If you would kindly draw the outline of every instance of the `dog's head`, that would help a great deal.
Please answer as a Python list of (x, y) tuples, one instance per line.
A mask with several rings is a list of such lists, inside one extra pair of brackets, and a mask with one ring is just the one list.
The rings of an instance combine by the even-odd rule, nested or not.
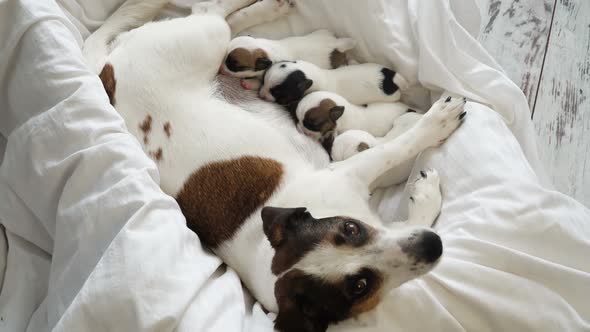
[(316, 219), (304, 208), (287, 208), (265, 207), (262, 211), (264, 232), (275, 251), (272, 263), (272, 272), (278, 277), (275, 287), (275, 295), (280, 309), (274, 325), (279, 331), (307, 331), (312, 332), (325, 331), (329, 324), (341, 321), (372, 309), (389, 290), (429, 271), (436, 265), (442, 253), (442, 242), (437, 234), (423, 227), (396, 231), (374, 228), (359, 220), (346, 217), (335, 217)]
[(268, 101), (273, 101), (281, 105), (287, 105), (300, 100), (311, 87), (313, 82), (306, 73), (307, 69), (315, 65), (301, 61), (282, 61), (274, 64), (264, 73), (263, 78), (262, 85), (259, 92), (260, 97)]
[(222, 65), (221, 72), (228, 75), (242, 78), (255, 77), (259, 77), (272, 65), (272, 61), (268, 53), (258, 39), (248, 36), (240, 36), (231, 41), (228, 48), (228, 52)]
[(343, 98), (333, 93), (322, 91), (316, 91), (307, 95), (300, 101), (296, 110), (297, 126), (298, 130), (306, 135), (318, 140), (334, 132), (337, 127), (337, 120), (345, 113), (345, 103)]
[(341, 161), (349, 158), (361, 152), (376, 146), (378, 143), (377, 139), (369, 133), (361, 130), (348, 130), (339, 135), (334, 139), (331, 152), (332, 161)]

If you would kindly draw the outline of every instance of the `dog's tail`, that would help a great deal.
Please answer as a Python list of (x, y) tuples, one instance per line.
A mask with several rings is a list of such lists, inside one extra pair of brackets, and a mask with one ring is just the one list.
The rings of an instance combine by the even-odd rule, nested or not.
[(88, 65), (97, 73), (101, 71), (104, 65), (106, 58), (110, 52), (109, 44), (119, 35), (124, 32), (140, 26), (153, 19), (158, 13), (170, 0), (127, 0), (108, 18), (102, 26), (86, 39), (83, 52)]

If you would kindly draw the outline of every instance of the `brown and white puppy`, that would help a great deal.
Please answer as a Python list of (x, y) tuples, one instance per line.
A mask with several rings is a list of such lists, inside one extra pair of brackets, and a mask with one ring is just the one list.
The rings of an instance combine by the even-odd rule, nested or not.
[(332, 92), (322, 91), (317, 91), (306, 95), (298, 104), (295, 114), (298, 129), (305, 134), (316, 139), (319, 139), (329, 134), (336, 136), (346, 131), (355, 129), (365, 131), (377, 137), (384, 137), (392, 128), (395, 120), (407, 112), (417, 112), (401, 102), (383, 103), (372, 103), (359, 106), (351, 103), (343, 97)]
[(287, 106), (297, 102), (307, 94), (316, 91), (326, 91), (335, 93), (343, 97), (353, 104), (359, 105), (380, 102), (395, 102), (400, 99), (402, 91), (409, 87), (407, 80), (400, 74), (389, 68), (376, 64), (367, 63), (346, 66), (335, 69), (323, 69), (309, 62), (296, 60), (275, 63), (263, 75), (262, 85), (259, 92), (261, 98)]
[(272, 40), (247, 36), (236, 37), (230, 42), (225, 60), (221, 68), (221, 73), (240, 78), (259, 78), (273, 63), (288, 60), (302, 60), (310, 62), (322, 68), (334, 69), (349, 63), (345, 52), (355, 47), (355, 40), (348, 38), (338, 38), (328, 30), (318, 30), (307, 35), (286, 38), (281, 40)]
[[(224, 17), (250, 3), (244, 0), (215, 1), (216, 10), (199, 11), (188, 17), (147, 24), (136, 29), (107, 56), (101, 76), (111, 100), (147, 153), (158, 165), (162, 190), (176, 198), (187, 220), (187, 225), (198, 234), (200, 239), (236, 271), (257, 300), (268, 310), (278, 313), (274, 326), (281, 331), (325, 331), (328, 325), (371, 310), (390, 289), (427, 272), (436, 265), (443, 250), (441, 239), (429, 228), (440, 211), (441, 201), (437, 172), (426, 172), (416, 181), (407, 222), (384, 225), (368, 204), (371, 183), (383, 173), (446, 138), (460, 125), (464, 101), (437, 102), (430, 111), (408, 131), (377, 149), (370, 149), (341, 162), (328, 165), (325, 153), (315, 141), (298, 134), (286, 115), (280, 122), (259, 112), (251, 112), (219, 98), (215, 78), (230, 40), (230, 30)], [(116, 14), (101, 27), (112, 32), (127, 26), (125, 17)], [(135, 19), (143, 13), (138, 9)]]

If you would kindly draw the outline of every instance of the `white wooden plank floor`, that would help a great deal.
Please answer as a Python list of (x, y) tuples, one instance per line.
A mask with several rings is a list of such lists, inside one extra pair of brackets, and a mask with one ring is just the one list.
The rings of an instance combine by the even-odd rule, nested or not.
[(575, 198), (590, 208), (590, 102), (587, 98), (590, 94), (590, 0), (478, 0), (481, 5), (483, 22), (481, 30), (480, 41), (504, 68), (511, 79), (521, 87), (528, 99), (537, 133), (540, 155), (557, 189)]

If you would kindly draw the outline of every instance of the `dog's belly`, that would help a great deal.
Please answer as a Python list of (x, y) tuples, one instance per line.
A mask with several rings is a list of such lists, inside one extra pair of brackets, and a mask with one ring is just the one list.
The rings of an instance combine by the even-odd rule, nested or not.
[(202, 167), (212, 162), (233, 159), (243, 156), (259, 156), (278, 161), (284, 165), (286, 176), (290, 176), (293, 170), (304, 170), (312, 166), (303, 157), (279, 129), (260, 119), (255, 115), (220, 100), (208, 98), (182, 102), (175, 101), (161, 103), (168, 106), (165, 110), (160, 107), (147, 107), (131, 110), (119, 109), (130, 131), (138, 138), (147, 154), (156, 162), (160, 172), (160, 186), (167, 193), (175, 197), (190, 175)]

